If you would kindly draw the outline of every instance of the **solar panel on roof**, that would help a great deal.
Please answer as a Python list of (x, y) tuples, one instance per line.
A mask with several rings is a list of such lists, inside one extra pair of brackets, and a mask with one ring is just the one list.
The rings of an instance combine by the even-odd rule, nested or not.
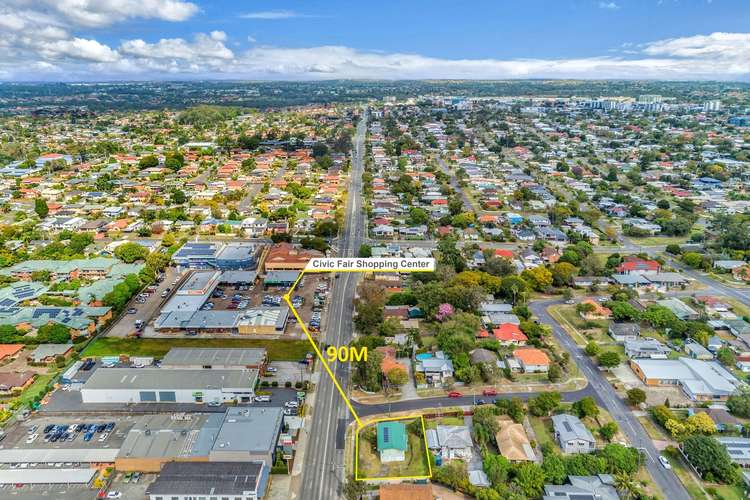
[(572, 432), (572, 429), (568, 421), (563, 421), (562, 424), (566, 431), (571, 432)]
[(390, 442), (389, 441), (389, 429), (388, 427), (384, 427), (383, 430), (383, 441), (386, 443)]
[(6, 298), (1, 301), (0, 302), (0, 307), (3, 307), (12, 305), (16, 302), (14, 300)]

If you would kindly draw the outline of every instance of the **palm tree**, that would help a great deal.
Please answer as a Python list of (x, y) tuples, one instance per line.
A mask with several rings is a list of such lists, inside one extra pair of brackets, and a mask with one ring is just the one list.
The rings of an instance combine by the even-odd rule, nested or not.
[(614, 485), (616, 489), (620, 494), (624, 500), (636, 498), (641, 494), (641, 491), (638, 482), (629, 475), (624, 473), (615, 474), (615, 480)]

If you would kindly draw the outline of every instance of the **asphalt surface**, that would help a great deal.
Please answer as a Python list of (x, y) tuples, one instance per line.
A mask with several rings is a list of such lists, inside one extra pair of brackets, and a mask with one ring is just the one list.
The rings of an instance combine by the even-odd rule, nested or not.
[[(304, 500), (323, 500), (340, 498), (344, 482), (343, 441), (346, 427), (353, 418), (339, 393), (327, 373), (323, 371), (317, 390), (304, 461), (303, 476), (300, 498)], [(352, 154), (351, 180), (344, 224), (338, 242), (338, 255), (342, 257), (356, 257), (365, 237), (366, 223), (362, 206), (362, 181), (366, 118), (366, 111), (357, 127)], [(323, 341), (330, 345), (348, 345), (353, 335), (353, 300), (360, 275), (356, 273), (342, 273), (334, 281), (331, 300), (326, 320), (327, 324)], [(330, 365), (343, 389), (348, 392), (349, 380), (349, 365), (336, 362)]]
[(610, 413), (629, 440), (631, 445), (642, 450), (646, 457), (645, 466), (666, 498), (670, 500), (690, 500), (690, 496), (674, 473), (670, 470), (665, 470), (658, 461), (659, 453), (654, 446), (650, 438), (638, 420), (622, 400), (594, 363), (572, 339), (556, 320), (547, 311), (549, 305), (562, 304), (563, 300), (536, 301), (529, 304), (530, 309), (540, 322), (551, 326), (555, 337), (560, 344), (570, 353), (573, 360), (589, 381), (589, 386), (594, 392), (599, 403)]

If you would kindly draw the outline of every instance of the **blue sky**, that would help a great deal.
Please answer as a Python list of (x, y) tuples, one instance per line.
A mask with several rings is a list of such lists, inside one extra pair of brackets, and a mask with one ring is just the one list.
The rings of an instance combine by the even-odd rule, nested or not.
[(0, 53), (0, 78), (11, 80), (173, 79), (188, 78), (307, 79), (334, 78), (651, 78), (748, 80), (750, 73), (750, 2), (743, 0), (472, 0), (465, 2), (442, 0), (412, 0), (371, 2), (332, 0), (285, 1), (235, 0), (0, 0), (0, 46), (8, 48)]

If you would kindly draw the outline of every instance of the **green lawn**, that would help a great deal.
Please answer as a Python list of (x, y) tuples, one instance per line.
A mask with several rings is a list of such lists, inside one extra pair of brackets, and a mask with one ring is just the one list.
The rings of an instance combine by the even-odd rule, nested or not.
[[(363, 478), (429, 476), (429, 467), (425, 447), (425, 439), (423, 435), (417, 435), (407, 431), (408, 437), (408, 445), (404, 462), (381, 463), (378, 450), (363, 438), (361, 433), (368, 428), (360, 429), (360, 435), (358, 446), (358, 477)], [(408, 421), (403, 421), (408, 425)]]
[(464, 419), (460, 417), (451, 417), (447, 416), (433, 419), (425, 420), (425, 429), (433, 429), (437, 427), (437, 425), (454, 426), (459, 426), (464, 425)]
[(663, 245), (676, 244), (680, 245), (686, 243), (688, 239), (687, 237), (656, 236), (648, 237), (639, 238), (633, 237), (629, 238), (635, 245), (648, 246), (658, 246)]
[(47, 385), (56, 375), (56, 373), (51, 374), (41, 374), (37, 376), (35, 381), (25, 390), (21, 394), (18, 398), (22, 406), (28, 405), (38, 395), (42, 395), (46, 393), (45, 389)]
[(90, 356), (97, 357), (121, 355), (163, 357), (172, 347), (215, 348), (266, 348), (270, 361), (293, 360), (299, 360), (304, 358), (307, 352), (311, 351), (312, 347), (307, 340), (251, 339), (234, 338), (228, 339), (200, 339), (196, 338), (152, 339), (130, 339), (110, 337), (102, 337), (93, 341), (82, 353), (83, 357)]
[(558, 446), (553, 437), (551, 430), (551, 424), (548, 425), (549, 419), (544, 419), (537, 417), (530, 416), (529, 419), (530, 424), (536, 436), (537, 443), (541, 446), (545, 444), (550, 444), (554, 449), (559, 450)]

